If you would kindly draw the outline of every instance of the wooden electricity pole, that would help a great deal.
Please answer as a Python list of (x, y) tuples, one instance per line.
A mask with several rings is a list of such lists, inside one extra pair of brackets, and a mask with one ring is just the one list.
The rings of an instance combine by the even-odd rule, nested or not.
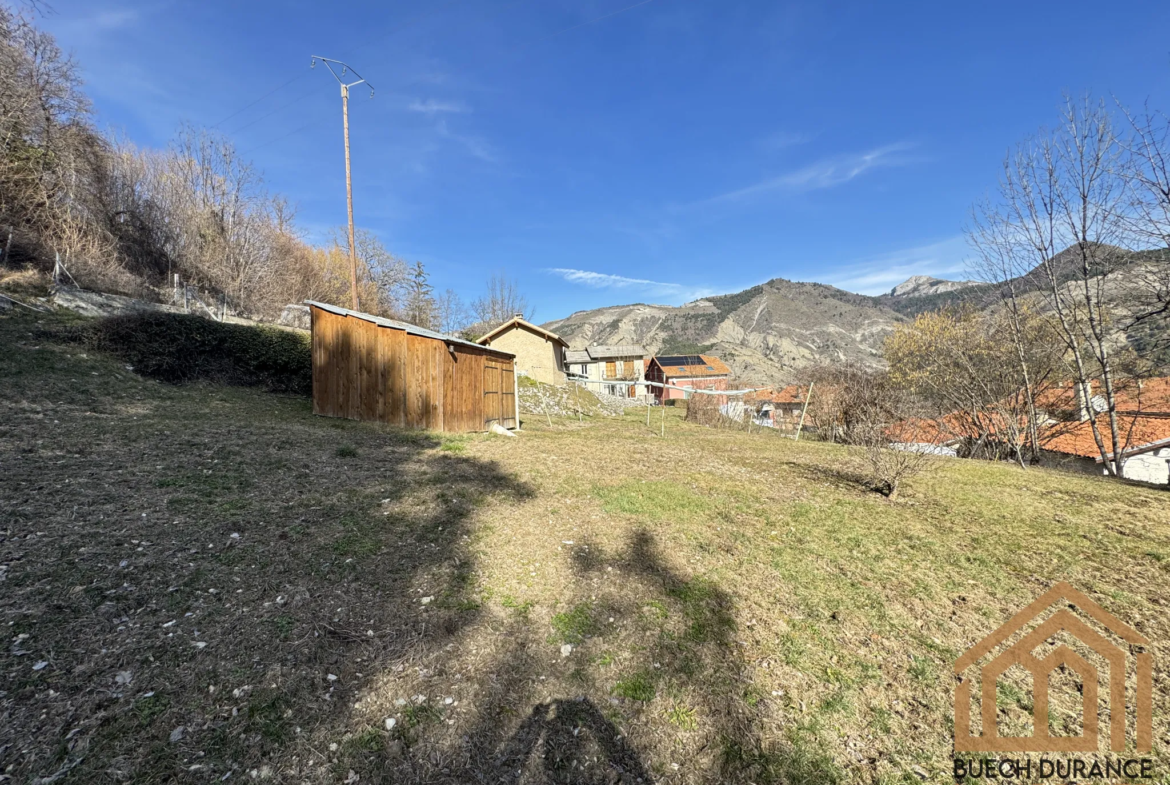
[[(315, 67), (317, 59), (322, 61), (339, 82), (342, 100), (345, 161), (348, 233), (350, 264), (350, 284), (352, 307), (355, 311), (360, 310), (358, 283), (358, 273), (353, 210), (348, 113), (349, 88), (365, 82), (370, 88), (370, 98), (374, 96), (374, 88), (351, 67), (340, 61), (313, 55), (311, 67)], [(352, 72), (354, 76), (358, 77), (357, 81), (346, 83), (342, 78), (348, 72)], [(334, 70), (334, 64), (340, 67), (340, 74)]]
[(810, 382), (804, 405), (802, 408), (800, 418), (794, 440), (799, 441), (808, 407), (811, 400), (811, 396), (813, 389), (813, 383)]

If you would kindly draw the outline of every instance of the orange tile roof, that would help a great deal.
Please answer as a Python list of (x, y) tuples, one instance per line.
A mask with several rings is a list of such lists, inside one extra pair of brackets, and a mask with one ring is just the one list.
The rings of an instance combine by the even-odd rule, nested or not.
[[(1121, 412), (1153, 412), (1170, 413), (1170, 377), (1158, 377), (1139, 382), (1125, 380), (1115, 383), (1114, 390), (1117, 410)], [(1073, 383), (1066, 382), (1046, 389), (1036, 396), (1037, 407), (1042, 409), (1076, 411), (1079, 407)], [(1090, 393), (1094, 396), (1103, 395), (1100, 382), (1092, 382)]]
[(968, 415), (955, 412), (936, 419), (926, 418), (909, 418), (890, 427), (885, 433), (893, 441), (903, 443), (946, 445), (968, 437), (973, 438), (978, 430)]
[[(1089, 421), (1067, 423), (1058, 423), (1045, 427), (1040, 438), (1041, 445), (1045, 450), (1088, 458), (1100, 459), (1100, 452), (1094, 439)], [(1170, 440), (1170, 418), (1145, 417), (1119, 414), (1118, 419), (1123, 455), (1152, 444)], [(1112, 451), (1108, 414), (1101, 414), (1097, 419), (1098, 430), (1110, 455)]]
[(769, 388), (745, 394), (745, 400), (752, 402), (791, 403), (804, 403), (807, 391), (807, 386), (795, 385), (789, 385), (781, 389)]
[[(1170, 377), (1160, 377), (1136, 382), (1126, 380), (1115, 384), (1115, 394), (1123, 456), (1166, 441), (1170, 447)], [(910, 442), (943, 445), (965, 438), (975, 439), (980, 435), (980, 425), (1005, 432), (1009, 431), (998, 415), (991, 415), (985, 423), (976, 423), (968, 413), (954, 412), (938, 419), (907, 419), (890, 428), (886, 434), (895, 442)], [(1048, 451), (1100, 460), (1100, 454), (1089, 422), (1075, 419), (1049, 421), (1040, 430), (1041, 447)], [(1037, 409), (1051, 417), (1058, 412), (1076, 417), (1079, 406), (1073, 383), (1066, 382), (1045, 389), (1036, 396)], [(1107, 450), (1112, 451), (1108, 414), (1097, 414), (1097, 426)], [(1095, 381), (1091, 387), (1093, 397), (1101, 394), (1101, 385)]]

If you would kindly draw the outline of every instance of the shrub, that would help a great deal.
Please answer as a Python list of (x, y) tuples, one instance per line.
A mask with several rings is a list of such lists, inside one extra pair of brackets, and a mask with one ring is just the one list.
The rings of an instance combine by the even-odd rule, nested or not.
[(83, 342), (95, 349), (111, 353), (133, 366), (137, 373), (171, 383), (182, 383), (201, 380), (225, 384), (262, 387), (270, 391), (312, 395), (310, 338), (306, 335), (274, 327), (241, 325), (217, 322), (192, 314), (142, 313), (107, 317), (94, 322), (83, 331)]

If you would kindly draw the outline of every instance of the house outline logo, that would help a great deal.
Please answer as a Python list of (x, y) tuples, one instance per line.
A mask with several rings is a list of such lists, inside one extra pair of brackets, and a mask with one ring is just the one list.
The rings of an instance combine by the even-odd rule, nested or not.
[[(1063, 643), (1042, 660), (1033, 655), (1034, 649), (1062, 631), (1076, 638), (1107, 662), (1110, 749), (1117, 754), (1125, 751), (1128, 714), (1126, 699), (1127, 652), (1093, 629), (1069, 609), (1071, 605), (1132, 647), (1143, 647), (1133, 655), (1136, 662), (1136, 683), (1134, 713), (1136, 752), (1149, 754), (1152, 744), (1152, 657), (1149, 640), (1067, 583), (1058, 583), (966, 652), (955, 663), (954, 669), (958, 679), (955, 690), (955, 750), (966, 752), (1029, 752), (1044, 753), (1097, 752), (1099, 747), (1098, 669)], [(1033, 736), (1000, 736), (997, 724), (997, 685), (999, 677), (1015, 664), (1031, 673), (1033, 690)], [(1048, 714), (1049, 698), (1049, 674), (1063, 664), (1083, 679), (1081, 736), (1055, 736), (1050, 733)], [(1065, 605), (981, 668), (980, 716), (983, 730), (977, 737), (971, 734), (971, 679), (963, 677), (964, 672), (1059, 602)]]

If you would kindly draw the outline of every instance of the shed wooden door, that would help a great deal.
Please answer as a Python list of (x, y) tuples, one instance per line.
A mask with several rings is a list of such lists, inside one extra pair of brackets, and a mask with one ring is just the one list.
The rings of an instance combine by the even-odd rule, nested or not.
[(484, 394), (484, 430), (489, 429), (494, 422), (506, 428), (516, 427), (515, 414), (515, 379), (511, 362), (504, 362), (491, 357), (485, 357), (483, 386)]
[(501, 364), (501, 393), (500, 397), (502, 409), (500, 415), (501, 424), (507, 428), (515, 428), (519, 426), (516, 420), (517, 405), (514, 366), (513, 360)]

